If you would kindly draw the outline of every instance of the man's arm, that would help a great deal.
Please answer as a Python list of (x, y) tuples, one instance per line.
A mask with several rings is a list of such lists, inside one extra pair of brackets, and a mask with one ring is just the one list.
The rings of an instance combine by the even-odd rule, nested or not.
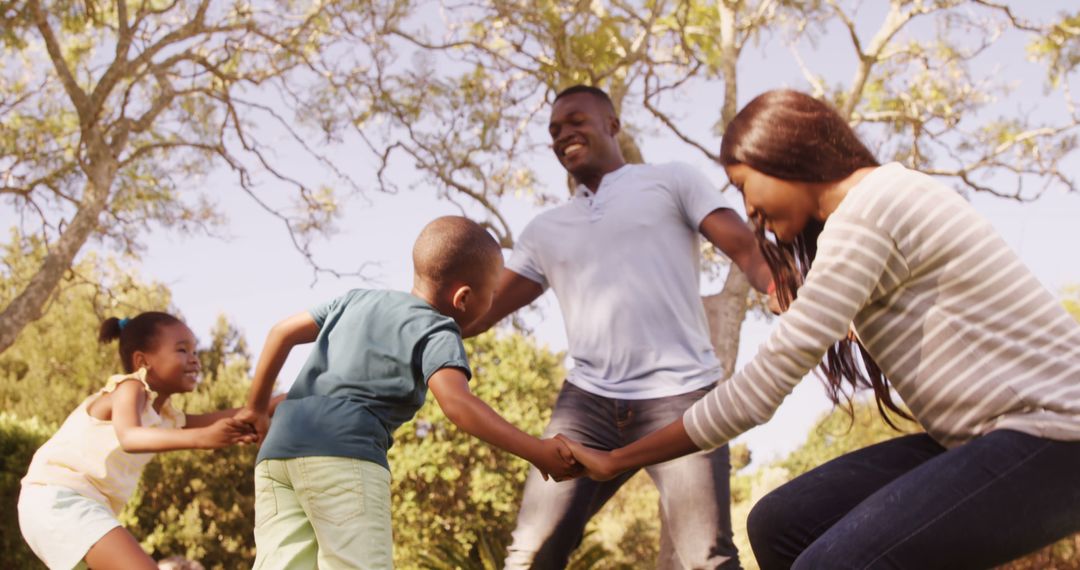
[(529, 304), (536, 300), (544, 291), (543, 287), (534, 281), (508, 269), (503, 269), (496, 287), (495, 296), (491, 307), (487, 313), (465, 327), (462, 331), (462, 337), (467, 338), (477, 335), (489, 329), (508, 315)]
[(760, 292), (767, 293), (773, 280), (770, 270), (761, 253), (754, 234), (746, 223), (732, 209), (722, 208), (713, 211), (704, 218), (699, 227), (700, 232), (735, 263), (748, 278), (752, 286)]

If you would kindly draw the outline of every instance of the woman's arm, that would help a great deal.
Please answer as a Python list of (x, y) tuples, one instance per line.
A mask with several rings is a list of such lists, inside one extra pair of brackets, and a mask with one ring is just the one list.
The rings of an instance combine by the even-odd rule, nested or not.
[(749, 429), (768, 421), (783, 400), (800, 380), (819, 363), (830, 346), (848, 334), (853, 319), (866, 304), (879, 284), (888, 262), (900, 254), (890, 236), (871, 223), (860, 219), (834, 214), (818, 238), (816, 257), (795, 299), (753, 359), (727, 381), (722, 383), (687, 410), (683, 417), (683, 426), (693, 442), (703, 450), (718, 447)]
[(681, 419), (625, 447), (609, 452), (594, 450), (566, 438), (559, 438), (569, 446), (590, 477), (599, 480), (609, 479), (624, 471), (669, 460), (704, 449), (714, 449), (747, 430), (768, 420), (801, 378), (818, 363), (828, 347), (848, 333), (851, 321), (876, 287), (890, 257), (898, 254), (889, 236), (871, 226), (839, 220), (819, 237), (818, 256), (797, 297), (753, 360), (729, 380), (720, 384), (692, 406)]
[(687, 434), (682, 418), (626, 446), (609, 452), (592, 449), (561, 434), (555, 437), (568, 446), (576, 459), (585, 469), (585, 475), (597, 481), (609, 480), (626, 471), (660, 463), (700, 451)]

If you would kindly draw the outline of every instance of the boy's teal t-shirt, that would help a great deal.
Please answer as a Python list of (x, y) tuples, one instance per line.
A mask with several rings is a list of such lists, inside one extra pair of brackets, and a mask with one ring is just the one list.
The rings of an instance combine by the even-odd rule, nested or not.
[(413, 417), (425, 401), (428, 377), (443, 367), (459, 368), (470, 378), (471, 373), (457, 323), (420, 299), (405, 292), (358, 289), (312, 309), (310, 313), (320, 328), (313, 350), (284, 401), (277, 408), (268, 434), (260, 449), (257, 461), (312, 456), (335, 456), (356, 458), (374, 462), (389, 468), (386, 453), (393, 441), (392, 434), (396, 428)]

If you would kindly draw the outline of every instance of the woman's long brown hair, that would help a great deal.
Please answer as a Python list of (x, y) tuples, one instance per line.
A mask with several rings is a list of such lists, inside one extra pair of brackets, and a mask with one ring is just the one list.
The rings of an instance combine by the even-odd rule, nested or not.
[[(723, 167), (742, 164), (772, 177), (795, 181), (820, 183), (842, 180), (860, 168), (878, 166), (878, 162), (847, 123), (831, 106), (804, 93), (788, 90), (777, 90), (764, 93), (747, 104), (728, 125), (722, 139), (720, 162)], [(820, 366), (830, 399), (837, 405), (845, 404), (849, 414), (853, 412), (852, 397), (859, 388), (868, 387), (873, 390), (878, 410), (886, 423), (898, 430), (888, 411), (910, 420), (914, 419), (892, 400), (889, 381), (862, 344), (849, 336), (830, 347)], [(758, 244), (773, 276), (780, 305), (785, 310), (795, 298), (816, 257), (818, 237), (824, 224), (812, 218), (792, 243), (768, 240), (761, 220), (754, 220)]]

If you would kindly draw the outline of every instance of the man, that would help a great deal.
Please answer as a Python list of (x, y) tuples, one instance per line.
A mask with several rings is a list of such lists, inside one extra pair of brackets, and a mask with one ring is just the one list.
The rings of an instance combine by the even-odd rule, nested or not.
[[(555, 290), (565, 319), (570, 354), (574, 363), (556, 403), (547, 437), (560, 433), (594, 447), (608, 449), (623, 446), (675, 420), (721, 378), (721, 368), (710, 344), (706, 317), (699, 297), (699, 231), (744, 270), (754, 287), (765, 292), (772, 280), (751, 231), (702, 174), (686, 164), (632, 165), (625, 162), (616, 139), (621, 126), (609, 96), (599, 89), (578, 85), (557, 94), (548, 126), (556, 157), (579, 185), (570, 201), (538, 216), (524, 230), (501, 276), (492, 307), (486, 315), (465, 328), (465, 336), (476, 335), (537, 298), (549, 286)], [(739, 568), (731, 529), (728, 448), (645, 468), (660, 492), (662, 532), (660, 567), (676, 568)], [(565, 483), (545, 482), (534, 468), (529, 476), (505, 568), (562, 568), (581, 540), (586, 523), (633, 473), (602, 483), (580, 478)]]

